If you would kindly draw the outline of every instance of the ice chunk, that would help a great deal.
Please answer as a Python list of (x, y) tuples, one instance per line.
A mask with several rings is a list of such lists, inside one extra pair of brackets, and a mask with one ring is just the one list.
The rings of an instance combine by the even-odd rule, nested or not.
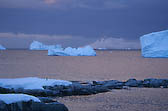
[(0, 46), (0, 50), (6, 50), (6, 48), (1, 45)]
[(42, 43), (37, 41), (33, 41), (30, 46), (30, 50), (43, 50), (56, 49), (62, 49), (61, 45), (46, 45)]
[(65, 50), (57, 49), (49, 49), (48, 51), (48, 55), (52, 56), (50, 55), (55, 56), (71, 56), (63, 51)]
[(96, 56), (96, 53), (94, 49), (90, 46), (86, 46), (82, 48), (74, 48), (68, 47), (63, 50), (57, 49), (49, 49), (48, 51), (48, 55), (52, 56), (50, 55), (55, 56)]
[(18, 102), (22, 101), (26, 102), (31, 100), (35, 102), (41, 102), (39, 99), (33, 96), (28, 95), (24, 94), (0, 94), (0, 101), (2, 101), (6, 103), (7, 104), (15, 103)]
[(43, 86), (50, 86), (59, 85), (63, 85), (67, 86), (73, 83), (71, 83), (71, 82), (63, 80), (48, 79), (44, 79), (33, 77), (27, 77), (29, 78), (24, 78), (8, 79), (0, 79), (0, 87), (8, 88), (12, 88), (16, 89), (20, 88), (27, 89), (43, 89)]
[(140, 36), (141, 46), (142, 56), (147, 57), (168, 57), (168, 30), (164, 30), (166, 31), (155, 32), (145, 35), (141, 37)]
[(78, 48), (77, 51), (79, 56), (96, 56), (96, 52), (94, 50), (91, 46), (86, 46), (82, 48)]

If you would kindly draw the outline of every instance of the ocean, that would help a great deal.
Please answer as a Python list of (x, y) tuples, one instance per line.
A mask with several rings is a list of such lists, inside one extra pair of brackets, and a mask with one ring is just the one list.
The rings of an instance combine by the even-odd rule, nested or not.
[[(168, 59), (164, 58), (142, 58), (140, 50), (96, 50), (98, 56), (79, 56), (75, 57), (69, 56), (47, 56), (47, 51), (41, 51), (19, 50), (7, 50), (3, 51), (0, 51), (0, 78), (10, 78), (33, 77), (50, 78), (67, 80), (74, 81), (88, 81), (97, 80), (101, 81), (106, 80), (127, 80), (131, 78), (139, 79), (152, 78), (168, 78)], [(126, 111), (167, 111), (168, 107), (168, 89), (155, 88), (132, 88), (128, 90), (124, 89), (120, 90), (112, 90), (111, 92), (93, 95), (87, 96), (77, 96), (54, 98), (64, 104), (72, 111)]]
[(168, 78), (168, 59), (164, 58), (142, 58), (140, 50), (129, 50), (125, 51), (121, 50), (107, 50), (102, 51), (100, 50), (96, 51), (98, 56), (80, 56), (76, 57), (70, 56), (47, 56), (47, 51), (41, 51), (19, 50), (6, 50), (4, 51), (0, 51), (0, 78), (5, 78), (28, 77), (33, 77), (35, 76), (45, 78), (45, 77), (50, 78), (69, 80), (85, 81), (88, 80), (107, 80), (111, 79), (122, 80), (126, 80), (130, 78), (142, 79), (147, 78)]

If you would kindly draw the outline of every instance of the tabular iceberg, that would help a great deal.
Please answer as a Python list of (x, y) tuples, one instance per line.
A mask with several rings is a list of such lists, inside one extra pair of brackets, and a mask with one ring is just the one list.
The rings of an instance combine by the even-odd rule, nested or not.
[(96, 56), (96, 53), (94, 49), (90, 46), (86, 46), (82, 48), (74, 48), (68, 47), (63, 50), (61, 49), (49, 49), (48, 51), (48, 55), (52, 56), (50, 55), (55, 56)]
[(168, 56), (168, 30), (164, 30), (166, 31), (155, 32), (145, 35), (141, 37), (140, 36), (141, 46), (142, 56), (145, 57), (163, 57), (167, 58)]
[(6, 48), (1, 45), (0, 46), (0, 50), (6, 50)]
[(56, 49), (62, 49), (61, 45), (46, 45), (42, 43), (37, 41), (33, 41), (31, 44), (29, 49), (32, 50), (43, 50)]

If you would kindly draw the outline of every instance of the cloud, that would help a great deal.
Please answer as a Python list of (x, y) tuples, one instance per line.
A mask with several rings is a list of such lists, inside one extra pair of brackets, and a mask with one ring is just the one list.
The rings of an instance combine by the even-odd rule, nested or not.
[(14, 33), (0, 33), (0, 44), (1, 44), (8, 48), (28, 48), (30, 44), (33, 40), (36, 40), (42, 42), (46, 44), (59, 44), (63, 45), (63, 47), (71, 46), (72, 47), (78, 47), (88, 45), (88, 44), (92, 46), (92, 47), (97, 49), (98, 48), (116, 49), (126, 49), (124, 48), (138, 49), (140, 48), (140, 44), (139, 41), (134, 41), (126, 40), (122, 38), (117, 38), (107, 37), (96, 40), (94, 39), (96, 38), (86, 38), (81, 36), (63, 35), (52, 35), (38, 34), (34, 34)]
[[(46, 44), (60, 44), (64, 46), (65, 47), (69, 46), (76, 47), (80, 46), (81, 44), (81, 46), (88, 43), (85, 39), (84, 37), (80, 36), (64, 35), (53, 35), (37, 34), (28, 34), (20, 33), (14, 34), (16, 33), (12, 33), (8, 32), (10, 33), (0, 33), (0, 44), (1, 44), (8, 48), (28, 48), (30, 44), (33, 40), (36, 40), (42, 42)], [(78, 41), (77, 43), (73, 41)]]
[(111, 38), (102, 38), (98, 40), (97, 40), (94, 42), (90, 44), (93, 48), (97, 49), (100, 48), (115, 49), (125, 49), (129, 48), (134, 49), (139, 49), (140, 47), (140, 42), (138, 41), (132, 41), (126, 40), (122, 38), (115, 38), (109, 37)]
[(51, 4), (52, 4), (56, 6), (57, 7), (72, 8), (78, 8), (93, 9), (112, 9), (123, 8), (127, 7), (126, 2), (122, 2), (125, 0), (43, 0), (46, 2), (44, 3)]
[(42, 38), (47, 39), (54, 39), (61, 40), (66, 39), (70, 39), (73, 37), (70, 35), (52, 35), (38, 34), (28, 34), (20, 33), (14, 34), (16, 33), (12, 33), (8, 32), (10, 33), (0, 33), (0, 37), (16, 38), (32, 38), (36, 39), (39, 38), (44, 39)]
[(33, 9), (31, 8), (36, 9), (45, 8), (46, 7), (44, 3), (42, 2), (44, 1), (38, 0), (0, 0), (0, 8), (22, 8)]
[[(47, 8), (61, 8), (66, 9), (73, 8), (77, 8), (94, 9), (110, 9), (123, 8), (127, 6), (127, 2), (122, 2), (124, 1), (126, 0), (124, 0), (1, 0), (0, 3), (0, 8), (38, 8), (42, 9)], [(127, 0), (127, 1), (131, 1), (129, 0)]]
[(120, 9), (127, 8), (133, 6), (140, 6), (147, 5), (152, 6), (154, 4), (160, 4), (166, 2), (166, 0), (165, 1), (151, 0), (117, 0), (0, 0), (0, 8), (23, 8), (43, 9), (41, 10), (48, 9), (71, 9), (75, 8), (92, 9), (98, 10), (111, 9)]
[(45, 3), (49, 4), (53, 4), (57, 3), (58, 0), (44, 0)]

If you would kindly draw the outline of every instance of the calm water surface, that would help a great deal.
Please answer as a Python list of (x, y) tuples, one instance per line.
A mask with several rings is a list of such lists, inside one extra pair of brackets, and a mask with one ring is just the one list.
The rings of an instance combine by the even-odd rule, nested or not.
[[(28, 77), (45, 77), (58, 79), (71, 80), (85, 81), (96, 80), (108, 80), (112, 79), (121, 80), (126, 80), (130, 78), (142, 79), (147, 78), (168, 78), (168, 59), (164, 58), (145, 58), (141, 57), (141, 52), (139, 51), (97, 51), (97, 56), (93, 57), (75, 57), (51, 56), (47, 56), (47, 51), (39, 51), (17, 50), (7, 50), (5, 51), (0, 51), (0, 78), (5, 78)], [(151, 88), (147, 89), (143, 88), (134, 88), (130, 90), (112, 90), (111, 92), (94, 95), (88, 96), (75, 96), (60, 98), (55, 98), (59, 101), (63, 103), (72, 111), (168, 111), (168, 89), (163, 89), (159, 88), (155, 89)]]

